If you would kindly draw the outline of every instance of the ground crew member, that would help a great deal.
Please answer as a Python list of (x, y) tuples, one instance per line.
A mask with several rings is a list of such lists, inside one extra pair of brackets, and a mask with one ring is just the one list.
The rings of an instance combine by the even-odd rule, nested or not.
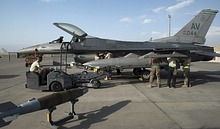
[(42, 58), (43, 60), (42, 56), (38, 56), (36, 61), (34, 62), (33, 63), (30, 68), (30, 72), (35, 72), (39, 74), (41, 79), (41, 84), (46, 84), (47, 82), (47, 75), (50, 71), (50, 69), (46, 68), (42, 68), (42, 65), (41, 67), (40, 62), (42, 62)]
[(186, 87), (184, 88), (190, 87), (190, 82), (189, 78), (190, 72), (190, 68), (191, 58), (187, 58), (183, 60), (182, 68), (183, 70), (184, 81), (184, 85), (181, 87)]
[(99, 53), (96, 53), (95, 58), (95, 60), (99, 60), (100, 58), (100, 57)]
[[(111, 80), (111, 76), (112, 72), (110, 67), (106, 70), (109, 74), (103, 79), (106, 80)], [(109, 52), (105, 52), (105, 54), (103, 55), (105, 55), (104, 59), (108, 59), (113, 57), (113, 54)]]
[(29, 71), (31, 72), (35, 72), (40, 74), (42, 70), (42, 68), (40, 64), (41, 61), (42, 63), (42, 56), (37, 56), (37, 60), (33, 62), (31, 66)]
[(42, 56), (37, 56), (37, 60), (34, 62), (32, 64), (29, 71), (32, 72), (38, 73), (41, 78), (41, 82), (42, 84), (46, 83), (46, 80), (45, 82), (44, 77), (42, 77), (44, 74), (42, 66), (41, 67), (40, 62), (42, 62)]
[[(113, 57), (113, 54), (109, 52), (106, 52), (105, 55), (105, 59), (108, 59)], [(120, 69), (116, 69), (117, 73), (117, 75), (120, 75), (121, 73)]]
[(105, 55), (105, 59), (108, 59), (113, 57), (112, 53), (108, 52), (106, 52)]
[(167, 86), (170, 88), (175, 88), (176, 80), (177, 70), (179, 67), (179, 62), (177, 58), (167, 58), (168, 64), (169, 62), (168, 67), (169, 65), (168, 75)]
[[(96, 53), (95, 58), (93, 59), (98, 60), (101, 58), (99, 54), (100, 53)], [(96, 73), (99, 71), (97, 70), (99, 69), (95, 68), (92, 70)]]
[(161, 88), (159, 87), (161, 87), (160, 74), (160, 66), (161, 60), (158, 58), (154, 58), (150, 59), (150, 60), (149, 64), (151, 64), (151, 70), (150, 74), (149, 85), (148, 85), (151, 89), (153, 82), (154, 76), (156, 73), (157, 81), (157, 87)]

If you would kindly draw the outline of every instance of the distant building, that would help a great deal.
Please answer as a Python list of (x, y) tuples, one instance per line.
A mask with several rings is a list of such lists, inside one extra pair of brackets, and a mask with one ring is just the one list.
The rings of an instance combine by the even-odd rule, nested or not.
[[(216, 53), (220, 53), (220, 46), (214, 46), (214, 50)], [(214, 61), (216, 62), (220, 62), (220, 57), (216, 57)]]
[(8, 52), (3, 48), (1, 48), (0, 51), (0, 57), (5, 56), (3, 55), (8, 55)]

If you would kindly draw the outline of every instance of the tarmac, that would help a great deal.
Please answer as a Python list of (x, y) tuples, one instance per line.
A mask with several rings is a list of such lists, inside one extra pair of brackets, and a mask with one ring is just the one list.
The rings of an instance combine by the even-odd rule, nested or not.
[[(80, 120), (71, 120), (64, 123), (59, 127), (62, 129), (219, 129), (220, 127), (220, 63), (214, 62), (199, 62), (191, 64), (191, 83), (192, 87), (188, 88), (182, 88), (183, 80), (181, 73), (178, 75), (177, 82), (177, 88), (171, 89), (166, 87), (167, 74), (163, 70), (161, 74), (162, 82), (162, 88), (155, 87), (151, 88), (146, 87), (148, 81), (141, 81), (129, 71), (122, 72), (122, 75), (116, 75), (110, 80), (106, 81), (102, 80), (102, 86), (98, 89), (89, 88), (89, 92), (83, 96), (79, 98), (79, 102), (76, 103), (75, 108), (76, 113), (79, 115)], [(33, 98), (37, 98), (53, 93), (51, 92), (44, 92), (37, 90), (29, 89), (25, 88), (26, 79), (25, 76), (25, 72), (29, 69), (24, 66), (24, 59), (18, 59), (12, 56), (10, 60), (5, 57), (0, 58), (0, 103), (10, 101), (18, 105), (27, 101)], [(49, 128), (42, 125), (42, 121), (46, 121), (46, 116), (47, 110), (44, 110), (20, 116), (9, 125), (1, 128), (4, 129), (45, 129)], [(64, 112), (68, 112), (70, 109), (70, 103), (66, 103), (61, 105), (57, 106), (57, 110), (53, 113), (53, 119), (56, 120), (65, 116)], [(48, 66), (52, 64), (52, 58), (45, 58), (42, 63), (43, 65)], [(81, 72), (82, 69), (73, 68), (68, 70), (69, 73), (74, 73)]]

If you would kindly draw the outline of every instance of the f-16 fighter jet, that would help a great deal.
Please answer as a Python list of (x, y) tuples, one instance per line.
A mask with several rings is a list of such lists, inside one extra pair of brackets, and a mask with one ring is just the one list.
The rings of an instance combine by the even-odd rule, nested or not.
[[(204, 45), (206, 40), (205, 37), (207, 33), (214, 18), (219, 11), (207, 9), (203, 10), (188, 23), (179, 31), (173, 36), (165, 38), (157, 39), (150, 41), (139, 42), (139, 41), (134, 42), (126, 41), (120, 41), (107, 39), (103, 39), (95, 37), (89, 36), (84, 31), (77, 27), (71, 24), (65, 23), (54, 23), (54, 25), (68, 33), (73, 36), (70, 42), (68, 52), (75, 54), (74, 59), (75, 63), (80, 63), (89, 68), (97, 68), (101, 70), (106, 70), (111, 71), (117, 69), (121, 70), (130, 68), (134, 69), (134, 73), (140, 73), (144, 75), (148, 75), (149, 71), (145, 69), (150, 66), (149, 62), (150, 58), (161, 58), (162, 62), (162, 67), (167, 66), (167, 62), (166, 58), (169, 57), (183, 58), (190, 57), (192, 62), (199, 61), (207, 61), (211, 60), (215, 57), (220, 55), (220, 54), (214, 52), (213, 47), (206, 46)], [(37, 50), (38, 53), (43, 54), (53, 54), (60, 53), (61, 43), (53, 42), (49, 42), (51, 43), (42, 44), (22, 49), (17, 54), (29, 53), (33, 53)], [(111, 53), (112, 57), (113, 58), (95, 60), (95, 56), (97, 53), (102, 54), (106, 52)]]

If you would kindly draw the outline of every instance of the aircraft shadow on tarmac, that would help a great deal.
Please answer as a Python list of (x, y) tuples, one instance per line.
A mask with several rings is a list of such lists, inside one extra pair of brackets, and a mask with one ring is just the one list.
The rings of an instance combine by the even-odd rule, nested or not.
[[(190, 83), (192, 87), (197, 86), (201, 86), (199, 85), (205, 84), (211, 82), (220, 82), (220, 71), (193, 71), (191, 72), (190, 73)], [(184, 79), (183, 74), (182, 72), (179, 72), (177, 76), (176, 87), (177, 88), (181, 88), (184, 83)], [(167, 79), (165, 78), (167, 78), (164, 74), (161, 78)]]
[(0, 75), (0, 79), (7, 79), (14, 78), (20, 75)]
[(139, 80), (140, 76), (136, 75), (132, 75), (132, 73), (124, 73), (121, 75), (114, 75), (112, 76), (112, 80), (102, 81), (102, 85), (101, 85), (100, 89), (103, 88), (110, 88), (115, 87), (120, 85), (133, 84), (144, 83), (148, 80), (141, 81)]
[(205, 84), (209, 82), (220, 82), (220, 71), (199, 71), (195, 72), (191, 72), (190, 74), (191, 78), (191, 84), (192, 86), (196, 86), (201, 84)]
[[(105, 106), (98, 110), (91, 111), (86, 113), (78, 114), (80, 118), (80, 120), (82, 120), (82, 122), (80, 122), (80, 124), (73, 127), (69, 127), (71, 128), (82, 129), (89, 129), (91, 125), (97, 123), (102, 122), (108, 120), (108, 118), (107, 117), (112, 114), (118, 111), (127, 105), (132, 101), (128, 100), (124, 100), (126, 101), (122, 101), (117, 103), (110, 106)], [(59, 126), (63, 129), (68, 129), (62, 125), (64, 125), (68, 123), (74, 122), (76, 120), (74, 120), (66, 122)]]
[[(190, 82), (192, 87), (202, 85), (200, 84), (205, 84), (209, 82), (220, 82), (220, 71), (194, 71), (190, 72)], [(122, 75), (114, 75), (112, 76), (112, 80), (102, 82), (102, 86), (99, 88), (109, 88), (114, 87), (120, 85), (130, 84), (147, 83), (148, 81), (149, 80), (140, 81), (139, 78), (141, 76), (136, 76), (131, 73), (125, 72), (127, 73), (122, 73)], [(182, 87), (184, 78), (182, 72), (178, 72), (176, 86), (178, 88)], [(161, 70), (161, 79), (164, 80), (166, 82), (162, 81), (162, 87), (166, 87), (167, 72), (163, 70), (162, 72)], [(156, 80), (156, 77), (155, 78)]]

